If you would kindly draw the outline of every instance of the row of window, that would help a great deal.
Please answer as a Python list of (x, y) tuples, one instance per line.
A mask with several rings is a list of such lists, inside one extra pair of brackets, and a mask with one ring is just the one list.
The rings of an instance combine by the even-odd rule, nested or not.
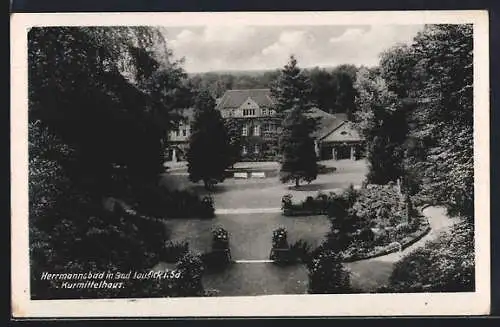
[[(260, 151), (260, 146), (257, 144), (256, 144), (250, 149), (252, 149), (254, 154), (258, 154)], [(241, 148), (241, 154), (244, 155), (248, 154), (249, 148), (245, 145), (244, 144)]]
[[(256, 109), (243, 109), (242, 112), (242, 116), (245, 117), (250, 117), (257, 116), (257, 112)], [(261, 116), (271, 116), (275, 115), (275, 110), (271, 109), (263, 108), (261, 110)], [(226, 117), (234, 117), (237, 110), (233, 109), (231, 110), (227, 110), (223, 111), (223, 116)]]
[[(270, 124), (263, 124), (263, 131), (266, 132), (273, 132), (275, 129), (274, 125)], [(253, 132), (252, 135), (256, 136), (260, 136), (260, 125), (254, 125), (252, 131)], [(243, 125), (241, 135), (244, 136), (249, 136), (249, 126), (247, 125)]]

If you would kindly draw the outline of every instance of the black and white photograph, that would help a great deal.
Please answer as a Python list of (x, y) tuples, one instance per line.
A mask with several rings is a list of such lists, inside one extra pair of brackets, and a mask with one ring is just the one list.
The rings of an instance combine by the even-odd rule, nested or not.
[(440, 13), (418, 12), (410, 13), (211, 13), (126, 15), (80, 14), (21, 16), (13, 51), (17, 51), (13, 72), (12, 133), (12, 245), (13, 307), (21, 315), (108, 315), (130, 315), (177, 316), (282, 315), (487, 314), (489, 307), (489, 133), (487, 15), (480, 11)]

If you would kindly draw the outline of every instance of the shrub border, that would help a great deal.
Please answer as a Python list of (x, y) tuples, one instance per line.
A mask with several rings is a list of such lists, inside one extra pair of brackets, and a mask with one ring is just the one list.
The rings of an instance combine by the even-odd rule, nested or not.
[[(342, 262), (350, 263), (379, 257), (397, 252), (400, 250), (396, 249), (390, 249), (388, 250), (386, 246), (386, 249), (383, 249), (378, 252), (371, 254), (363, 256), (353, 258), (352, 256), (343, 259)], [(420, 240), (425, 236), (431, 231), (431, 228), (428, 224), (424, 230), (423, 230), (414, 238), (410, 240), (405, 243), (400, 243), (401, 245), (401, 250), (404, 250), (415, 243)]]
[[(425, 229), (420, 232), (416, 237), (410, 240), (405, 243), (401, 243), (401, 251), (407, 248), (420, 240), (430, 232), (431, 230), (430, 224), (428, 219), (423, 213), (423, 209), (430, 207), (435, 205), (433, 204), (426, 204), (421, 206), (418, 210), (421, 216), (425, 217), (425, 221), (424, 225), (426, 225)], [(400, 252), (396, 249), (389, 250), (383, 249), (378, 252), (372, 254), (354, 258), (351, 257), (345, 258), (341, 261), (348, 263), (360, 261), (379, 257), (397, 252)]]

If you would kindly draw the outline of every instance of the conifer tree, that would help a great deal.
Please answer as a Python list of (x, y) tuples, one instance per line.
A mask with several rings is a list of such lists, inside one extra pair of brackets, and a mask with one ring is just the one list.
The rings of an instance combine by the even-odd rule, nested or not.
[(271, 92), (276, 101), (275, 106), (278, 115), (284, 118), (282, 122), (282, 131), (279, 143), (279, 149), (282, 157), (280, 178), (283, 183), (294, 180), (297, 188), (301, 180), (309, 182), (317, 178), (317, 158), (314, 146), (314, 141), (311, 135), (316, 126), (316, 119), (307, 115), (312, 106), (310, 98), (310, 81), (297, 65), (297, 61), (292, 54), (289, 61), (281, 71), (281, 73), (272, 87)]
[(215, 109), (216, 104), (214, 100), (207, 91), (200, 91), (196, 97), (195, 102), (195, 120), (193, 126), (193, 133), (190, 139), (190, 146), (187, 155), (189, 179), (194, 182), (203, 181), (206, 189), (211, 189), (215, 183), (224, 181), (225, 169), (229, 167), (231, 163), (231, 148), (228, 133), (219, 111)]
[(312, 107), (311, 98), (311, 84), (308, 78), (298, 66), (296, 58), (292, 55), (291, 55), (288, 62), (281, 71), (280, 74), (271, 87), (271, 93), (275, 101), (275, 108), (278, 114), (283, 113), (287, 110), (289, 110), (295, 106), (299, 107), (306, 112)]
[(309, 182), (316, 179), (318, 171), (316, 161), (317, 159), (314, 147), (314, 140), (310, 135), (312, 128), (312, 123), (301, 111), (301, 107), (294, 107), (287, 115), (282, 124), (282, 133), (280, 139), (280, 151), (282, 155), (282, 163), (280, 174), (280, 178), (282, 182), (295, 181), (295, 186), (298, 187), (301, 180)]

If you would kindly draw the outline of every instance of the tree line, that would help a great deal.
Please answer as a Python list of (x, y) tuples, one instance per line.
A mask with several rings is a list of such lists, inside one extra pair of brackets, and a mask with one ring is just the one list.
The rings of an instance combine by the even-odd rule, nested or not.
[(366, 139), (369, 168), (367, 183), (382, 184), (399, 179), (406, 194), (419, 203), (441, 204), (446, 206), (450, 215), (462, 218), (447, 235), (408, 256), (398, 263), (387, 291), (474, 291), (474, 176), (473, 121), (473, 29), (471, 25), (428, 25), (416, 35), (411, 44), (397, 45), (383, 52), (377, 67), (358, 71), (355, 86), (358, 92), (356, 122)]
[[(302, 68), (303, 74), (308, 78), (311, 90), (309, 96), (312, 103), (318, 108), (326, 112), (333, 113), (347, 113), (350, 118), (356, 109), (355, 102), (356, 90), (354, 86), (356, 78), (356, 74), (359, 68), (353, 65), (344, 64), (331, 68)], [(280, 69), (253, 73), (238, 72), (232, 73), (221, 73), (211, 72), (194, 74), (190, 75), (190, 81), (194, 87), (207, 90), (214, 98), (218, 98), (222, 97), (225, 91), (233, 89), (257, 89), (270, 88), (279, 77), (281, 73)]]
[(174, 61), (162, 35), (157, 29), (148, 27), (37, 27), (30, 30), (28, 36), (29, 140), (29, 225), (30, 229), (31, 293), (33, 298), (128, 296), (147, 296), (151, 290), (140, 285), (131, 285), (117, 293), (110, 290), (65, 290), (40, 279), (42, 272), (122, 271), (148, 269), (158, 262), (158, 256), (168, 235), (163, 224), (153, 219), (147, 221), (118, 204), (124, 201), (137, 208), (149, 201), (157, 192), (158, 175), (163, 171), (163, 156), (167, 133), (179, 119), (178, 109), (190, 107), (196, 91), (190, 85), (186, 73), (178, 61)]

